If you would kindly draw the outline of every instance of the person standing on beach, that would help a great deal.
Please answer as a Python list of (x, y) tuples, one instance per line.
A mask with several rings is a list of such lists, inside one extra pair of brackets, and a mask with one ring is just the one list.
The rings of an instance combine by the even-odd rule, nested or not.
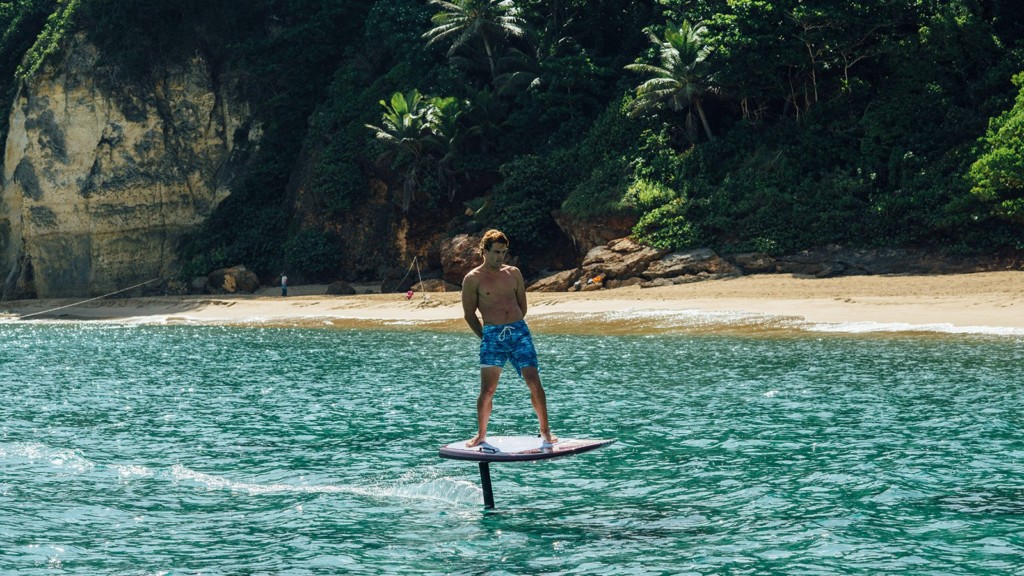
[[(480, 391), (477, 401), (478, 432), (466, 445), (470, 447), (486, 444), (486, 430), (493, 407), (492, 402), (504, 364), (510, 360), (530, 390), (531, 402), (539, 420), (542, 446), (549, 446), (558, 440), (550, 431), (547, 412), (546, 397), (539, 375), (537, 355), (529, 329), (524, 319), (527, 309), (527, 300), (523, 276), (518, 268), (503, 263), (508, 252), (509, 240), (501, 231), (491, 229), (484, 234), (480, 246), (484, 262), (465, 275), (462, 290), (462, 301), (465, 320), (480, 340)], [(478, 309), (483, 321), (476, 315)]]
[(281, 293), (282, 297), (287, 297), (288, 280), (287, 276), (282, 272), (281, 279)]

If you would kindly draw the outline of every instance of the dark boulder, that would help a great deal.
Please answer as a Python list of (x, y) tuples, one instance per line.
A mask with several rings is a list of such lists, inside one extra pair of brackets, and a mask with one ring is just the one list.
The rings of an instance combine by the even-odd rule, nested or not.
[(207, 276), (206, 289), (207, 293), (220, 294), (253, 293), (260, 287), (258, 276), (244, 266), (239, 265), (234, 267), (215, 270)]
[(344, 281), (335, 281), (327, 286), (326, 291), (326, 295), (353, 295), (357, 293), (356, 289), (350, 284)]
[(439, 278), (432, 279), (425, 279), (413, 285), (410, 289), (416, 292), (460, 292), (461, 290), (460, 286), (455, 285)]
[(734, 265), (742, 270), (744, 274), (756, 274), (775, 273), (777, 264), (775, 258), (767, 254), (761, 253), (739, 253), (730, 255), (727, 257)]

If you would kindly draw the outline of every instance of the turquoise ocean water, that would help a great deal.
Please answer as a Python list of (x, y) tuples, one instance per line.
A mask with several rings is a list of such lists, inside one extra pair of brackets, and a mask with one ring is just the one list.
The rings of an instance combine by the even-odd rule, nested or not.
[[(809, 331), (685, 331), (647, 335), (575, 335), (535, 330), (555, 433), (563, 436), (619, 438), (610, 448), (559, 460), (491, 466), (498, 509), (484, 511), (476, 464), (438, 459), (438, 446), (473, 434), (477, 341), (470, 333), (415, 328), (379, 330), (196, 326), (144, 326), (70, 322), (0, 324), (0, 574), (20, 574), (1014, 574), (1024, 573), (1024, 397), (1021, 392), (1024, 339), (1021, 335), (921, 334), (831, 334)], [(498, 390), (491, 434), (525, 434), (537, 429), (525, 388), (509, 367)]]

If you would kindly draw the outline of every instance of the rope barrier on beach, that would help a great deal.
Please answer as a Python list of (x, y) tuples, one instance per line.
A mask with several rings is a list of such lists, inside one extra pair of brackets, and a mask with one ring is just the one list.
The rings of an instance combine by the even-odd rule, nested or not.
[(144, 282), (100, 296), (84, 300), (70, 304), (53, 308), (48, 310), (25, 315), (19, 317), (19, 320), (23, 320), (35, 316), (51, 313), (60, 310), (80, 305), (89, 302), (102, 299), (119, 293), (128, 291), (145, 285), (160, 279), (158, 278), (154, 278)]
[[(412, 270), (415, 265), (420, 288), (423, 289), (423, 284), (422, 277), (420, 273), (420, 269), (418, 265), (418, 257), (414, 256), (413, 260), (408, 269), (407, 272), (403, 277), (398, 283), (397, 286), (401, 286), (405, 281), (408, 277)], [(427, 298), (426, 294), (424, 294), (424, 298)]]
[(418, 258), (414, 256), (413, 262), (416, 266), (418, 280), (421, 291), (424, 291), (424, 296), (423, 294), (424, 299), (429, 299), (425, 292), (423, 284), (422, 277), (420, 273), (420, 269), (418, 265)]

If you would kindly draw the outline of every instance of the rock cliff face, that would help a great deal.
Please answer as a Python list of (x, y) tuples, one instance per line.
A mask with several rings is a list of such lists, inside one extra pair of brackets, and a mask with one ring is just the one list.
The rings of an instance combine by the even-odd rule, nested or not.
[(61, 56), (23, 84), (11, 110), (0, 197), (0, 276), (4, 298), (100, 295), (156, 278), (165, 279), (177, 273), (176, 249), (182, 236), (199, 226), (229, 193), (231, 185), (258, 142), (259, 134), (233, 80), (212, 71), (208, 62), (199, 56), (177, 67), (154, 72), (146, 86), (119, 80), (115, 70), (101, 66), (99, 53), (82, 34), (70, 39)]

